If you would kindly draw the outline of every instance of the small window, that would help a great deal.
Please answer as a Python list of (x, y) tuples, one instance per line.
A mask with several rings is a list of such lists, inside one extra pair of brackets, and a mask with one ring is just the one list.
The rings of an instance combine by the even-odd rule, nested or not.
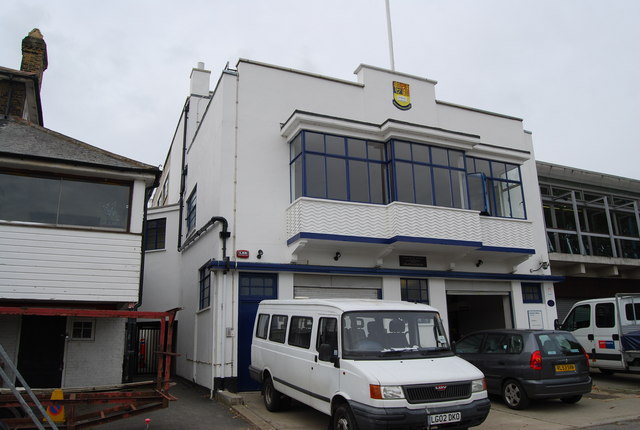
[(460, 354), (469, 353), (479, 353), (481, 344), (485, 334), (476, 334), (465, 338), (458, 342), (455, 346), (455, 352)]
[(158, 218), (160, 219), (147, 220), (146, 224), (145, 245), (145, 250), (152, 250), (165, 249), (166, 222), (166, 218)]
[(416, 303), (420, 303), (429, 304), (428, 285), (428, 281), (425, 279), (401, 279), (401, 300)]
[(268, 330), (269, 316), (268, 314), (260, 314), (258, 317), (258, 321), (256, 331), (256, 337), (263, 339), (266, 339)]
[(541, 284), (537, 283), (523, 283), (521, 284), (523, 303), (543, 303), (542, 295), (542, 291)]
[(196, 223), (197, 194), (197, 190), (195, 187), (191, 194), (187, 200), (186, 223), (187, 231), (188, 233), (195, 229)]
[(598, 303), (595, 307), (595, 317), (596, 327), (603, 328), (608, 328), (615, 327), (615, 309), (613, 303)]
[(210, 306), (210, 271), (207, 267), (202, 267), (199, 272), (199, 309), (201, 310), (206, 308)]
[(629, 303), (625, 305), (625, 309), (626, 319), (630, 321), (633, 321), (640, 320), (640, 303)]
[(93, 341), (95, 337), (95, 321), (92, 319), (75, 319), (72, 321), (71, 334), (71, 340)]
[(284, 315), (273, 315), (271, 320), (269, 336), (269, 340), (280, 343), (284, 343), (285, 339), (288, 317)]
[(306, 349), (310, 348), (313, 319), (309, 317), (292, 316), (291, 323), (289, 331), (288, 344)]
[(327, 344), (331, 345), (334, 357), (338, 355), (338, 341), (337, 318), (330, 318), (324, 317), (319, 320), (317, 340), (316, 345), (316, 349), (319, 350), (321, 344)]

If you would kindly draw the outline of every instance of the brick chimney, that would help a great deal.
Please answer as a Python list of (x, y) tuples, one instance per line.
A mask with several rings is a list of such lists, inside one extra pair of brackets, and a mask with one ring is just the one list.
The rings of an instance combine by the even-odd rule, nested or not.
[(20, 71), (37, 73), (40, 88), (42, 84), (43, 73), (47, 68), (48, 63), (46, 43), (40, 30), (36, 28), (31, 31), (22, 41), (22, 61)]

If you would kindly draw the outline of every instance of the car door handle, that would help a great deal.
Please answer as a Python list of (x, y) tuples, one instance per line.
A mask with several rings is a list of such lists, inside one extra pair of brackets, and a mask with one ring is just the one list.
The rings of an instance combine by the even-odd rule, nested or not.
[(594, 340), (594, 336), (593, 334), (589, 334), (587, 337), (587, 339), (592, 341)]

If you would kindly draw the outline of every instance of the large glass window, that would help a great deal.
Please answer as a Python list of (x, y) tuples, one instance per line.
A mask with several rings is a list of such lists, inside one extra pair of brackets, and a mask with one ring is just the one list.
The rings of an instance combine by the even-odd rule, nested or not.
[[(303, 130), (290, 143), (291, 200), (306, 197), (381, 204), (397, 201), (427, 205), (479, 210), (485, 215), (525, 219), (526, 213), (519, 165), (483, 159), (466, 157), (463, 151), (419, 143), (396, 140), (391, 140), (385, 143)], [(470, 167), (467, 160), (471, 160)]]
[(291, 194), (293, 199), (303, 196), (370, 203), (387, 203), (386, 168), (383, 143), (332, 135), (303, 131), (291, 142), (291, 171), (292, 185)]
[(520, 169), (518, 165), (472, 157), (467, 157), (467, 163), (466, 167), (470, 182), (474, 184), (470, 193), (471, 208), (481, 211), (493, 216), (526, 219), (526, 211)]
[(468, 208), (467, 185), (465, 174), (464, 161), (464, 153), (461, 151), (402, 141), (391, 141), (393, 157), (393, 188), (395, 200), (414, 203), (447, 207)]
[(86, 181), (61, 177), (32, 176), (25, 174), (0, 173), (0, 220), (40, 223), (62, 226), (74, 226), (126, 230), (129, 223), (129, 207), (131, 188), (129, 184), (121, 184), (104, 181)]

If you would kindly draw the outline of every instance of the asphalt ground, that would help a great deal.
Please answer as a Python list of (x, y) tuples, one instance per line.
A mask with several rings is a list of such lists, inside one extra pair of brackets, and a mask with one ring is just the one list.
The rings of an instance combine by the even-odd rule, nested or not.
[[(210, 391), (207, 389), (182, 378), (173, 378), (175, 385), (171, 387), (170, 393), (179, 400), (170, 402), (168, 408), (153, 411), (147, 414), (143, 414), (129, 418), (91, 428), (97, 430), (228, 430), (254, 430), (258, 428), (235, 412), (231, 407), (223, 403), (210, 399)], [(148, 428), (145, 422), (147, 418), (151, 419)]]
[[(170, 403), (169, 408), (95, 427), (95, 430), (275, 430), (327, 430), (329, 417), (295, 401), (289, 410), (276, 413), (267, 412), (259, 392), (246, 392), (232, 397), (232, 401), (243, 401), (240, 405), (230, 406), (221, 401), (211, 400), (209, 390), (180, 378), (175, 378), (171, 392), (178, 400)], [(592, 375), (594, 384), (592, 392), (575, 405), (565, 404), (557, 400), (535, 402), (525, 411), (515, 411), (506, 407), (499, 398), (491, 397), (492, 408), (487, 420), (480, 426), (473, 428), (481, 430), (509, 430), (528, 429), (561, 430), (569, 429), (610, 430), (640, 430), (640, 375), (615, 374), (610, 376), (594, 371)], [(148, 427), (145, 422), (146, 417), (152, 419)]]

